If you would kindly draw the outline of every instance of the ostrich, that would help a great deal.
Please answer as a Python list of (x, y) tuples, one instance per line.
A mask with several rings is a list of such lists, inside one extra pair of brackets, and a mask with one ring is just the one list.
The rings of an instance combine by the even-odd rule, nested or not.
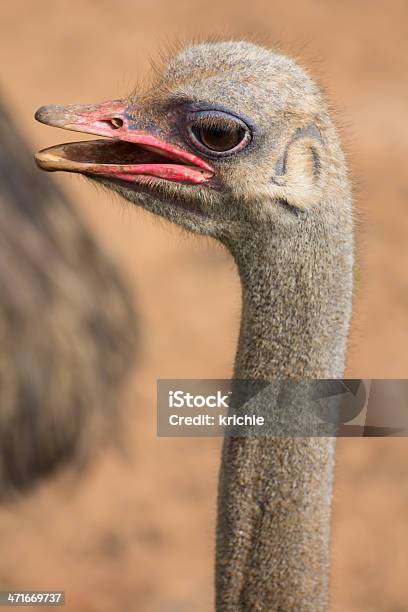
[(69, 202), (57, 188), (49, 176), (37, 172), (30, 151), (4, 107), (0, 104), (0, 436), (0, 501), (11, 500), (67, 462), (81, 467), (118, 424), (118, 413), (115, 406), (121, 384), (129, 369), (135, 345), (134, 315), (129, 292), (113, 264), (97, 245)]
[[(351, 309), (353, 252), (351, 198), (345, 160), (328, 109), (320, 90), (304, 70), (289, 58), (248, 42), (229, 42), (195, 44), (173, 56), (156, 76), (152, 87), (143, 95), (92, 106), (45, 106), (38, 110), (35, 118), (48, 125), (104, 136), (101, 140), (59, 145), (37, 153), (37, 163), (44, 170), (78, 172), (120, 194), (125, 199), (188, 230), (217, 239), (229, 250), (238, 268), (242, 289), (242, 314), (234, 371), (234, 378), (259, 380), (342, 377)], [(334, 455), (334, 438), (276, 437), (233, 437), (224, 439), (219, 484), (216, 558), (216, 609), (220, 612), (256, 611), (326, 611), (329, 587), (330, 514)]]

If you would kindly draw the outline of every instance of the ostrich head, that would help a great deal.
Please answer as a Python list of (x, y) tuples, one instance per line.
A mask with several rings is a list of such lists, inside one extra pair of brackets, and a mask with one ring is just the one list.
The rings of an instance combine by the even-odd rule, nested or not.
[[(104, 139), (54, 146), (38, 153), (36, 159), (40, 168), (81, 173), (117, 192), (126, 199), (185, 228), (230, 244), (250, 228), (258, 230), (266, 226), (290, 223), (307, 211), (336, 196), (333, 190), (346, 189), (347, 183), (342, 173), (341, 153), (321, 94), (307, 74), (287, 57), (246, 42), (202, 43), (187, 48), (171, 59), (160, 73), (147, 93), (92, 106), (45, 106), (36, 111), (37, 120), (52, 126), (99, 135)], [(330, 170), (333, 166), (338, 168), (333, 182)]]

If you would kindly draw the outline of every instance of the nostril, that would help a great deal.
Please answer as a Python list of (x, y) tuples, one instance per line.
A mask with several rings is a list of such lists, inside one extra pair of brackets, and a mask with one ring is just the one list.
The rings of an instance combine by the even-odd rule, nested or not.
[(122, 127), (124, 123), (122, 119), (115, 117), (108, 121), (108, 123), (110, 123), (113, 128), (114, 129), (118, 129)]
[(99, 120), (98, 122), (101, 126), (104, 125), (110, 128), (111, 129), (118, 129), (122, 127), (124, 123), (125, 122), (121, 119), (117, 117), (112, 117), (114, 118)]

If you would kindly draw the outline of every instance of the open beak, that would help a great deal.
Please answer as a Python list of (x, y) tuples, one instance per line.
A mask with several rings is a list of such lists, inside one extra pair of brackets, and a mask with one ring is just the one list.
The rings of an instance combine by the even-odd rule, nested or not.
[(120, 99), (91, 106), (70, 105), (66, 106), (43, 106), (35, 113), (35, 118), (44, 124), (74, 131), (79, 131), (104, 137), (103, 139), (62, 144), (44, 149), (36, 154), (36, 161), (39, 167), (48, 171), (55, 171), (59, 170), (94, 175), (100, 175), (129, 182), (136, 182), (140, 176), (144, 175), (181, 183), (200, 184), (207, 182), (214, 174), (213, 168), (206, 162), (197, 156), (171, 143), (162, 140), (150, 133), (139, 129), (132, 118), (127, 113), (126, 105)]

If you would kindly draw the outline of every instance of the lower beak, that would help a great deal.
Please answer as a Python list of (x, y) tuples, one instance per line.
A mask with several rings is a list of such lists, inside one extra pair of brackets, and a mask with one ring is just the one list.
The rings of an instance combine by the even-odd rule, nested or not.
[(181, 183), (200, 184), (207, 182), (214, 174), (213, 168), (204, 160), (176, 145), (158, 138), (152, 133), (138, 129), (137, 125), (127, 112), (126, 105), (119, 100), (92, 106), (43, 106), (34, 114), (37, 120), (51, 126), (103, 136), (103, 139), (62, 144), (45, 149), (36, 154), (36, 161), (39, 167), (48, 171), (62, 171), (75, 172), (90, 175), (100, 175), (129, 182), (135, 182), (144, 175)]

